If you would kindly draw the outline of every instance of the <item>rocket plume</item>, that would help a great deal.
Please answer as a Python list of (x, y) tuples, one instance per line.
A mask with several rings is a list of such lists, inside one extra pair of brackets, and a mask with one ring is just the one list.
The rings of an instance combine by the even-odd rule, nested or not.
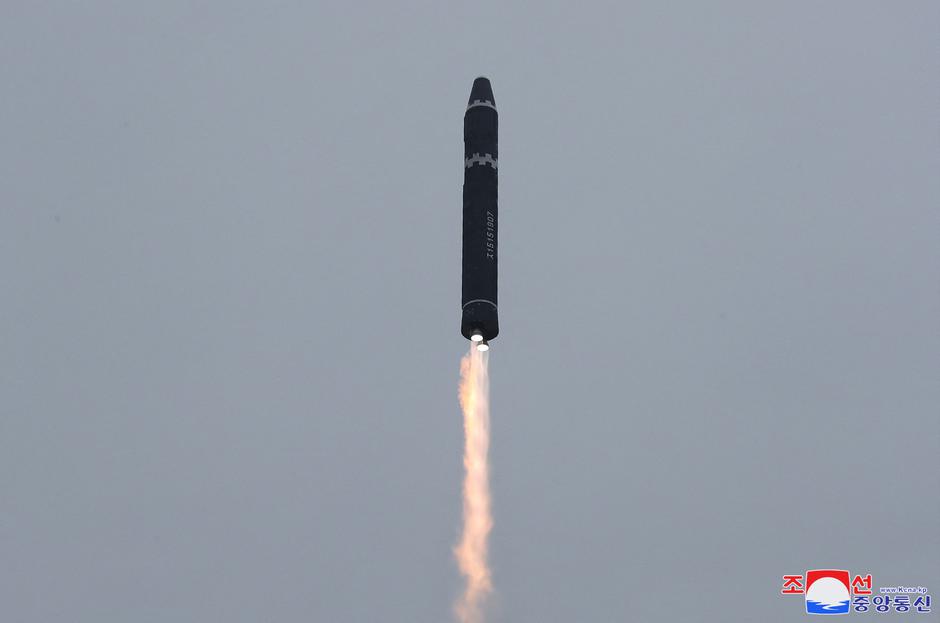
[(475, 344), (471, 344), (469, 353), (461, 360), (461, 379), (459, 396), (464, 418), (465, 443), (464, 460), (465, 475), (463, 485), (463, 527), (460, 539), (453, 550), (461, 573), (465, 580), (465, 588), (455, 604), (455, 612), (459, 623), (483, 623), (483, 608), (486, 598), (492, 591), (491, 573), (487, 561), (487, 543), (492, 524), (488, 459), (490, 422), (489, 403), (488, 353), (478, 350)]

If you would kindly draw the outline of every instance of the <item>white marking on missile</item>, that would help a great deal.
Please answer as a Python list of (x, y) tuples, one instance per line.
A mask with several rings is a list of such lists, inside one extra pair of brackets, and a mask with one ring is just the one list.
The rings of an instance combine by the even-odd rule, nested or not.
[(488, 303), (494, 307), (495, 308), (497, 308), (497, 305), (493, 302), (489, 300), (483, 299), (473, 299), (463, 304), (462, 308), (464, 308), (469, 305), (473, 303), (480, 303), (478, 302)]
[(468, 168), (476, 164), (483, 165), (489, 165), (498, 170), (498, 164), (497, 159), (490, 154), (484, 154), (474, 153), (471, 157), (465, 159), (465, 167)]
[(467, 110), (476, 107), (488, 107), (496, 111), (495, 105), (491, 102), (486, 100), (475, 100), (467, 106)]

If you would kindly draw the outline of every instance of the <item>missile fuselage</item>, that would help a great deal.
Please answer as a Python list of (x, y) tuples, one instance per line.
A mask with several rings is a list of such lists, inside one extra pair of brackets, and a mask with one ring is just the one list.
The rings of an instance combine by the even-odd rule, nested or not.
[(498, 131), (498, 118), (491, 86), (487, 79), (481, 77), (474, 81), (464, 119), (464, 156), (462, 274), (462, 311), (461, 334), (468, 339), (476, 338), (485, 341), (495, 338), (499, 331), (497, 309), (497, 239), (498, 211), (497, 207)]

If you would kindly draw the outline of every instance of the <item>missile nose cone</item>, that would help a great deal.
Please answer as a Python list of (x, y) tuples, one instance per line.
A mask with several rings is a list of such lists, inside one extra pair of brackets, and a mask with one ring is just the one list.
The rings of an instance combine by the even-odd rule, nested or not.
[(475, 101), (488, 102), (495, 105), (495, 101), (490, 82), (486, 77), (479, 77), (474, 80), (468, 104), (473, 104)]

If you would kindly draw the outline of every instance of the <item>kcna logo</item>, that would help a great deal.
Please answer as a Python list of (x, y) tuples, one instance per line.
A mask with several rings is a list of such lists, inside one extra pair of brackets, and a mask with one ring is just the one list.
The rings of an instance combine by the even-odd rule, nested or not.
[(848, 570), (809, 570), (806, 574), (806, 590), (805, 595), (807, 614), (844, 614), (849, 612), (850, 598), (850, 575)]
[(793, 575), (783, 576), (784, 582), (781, 594), (805, 594), (806, 613), (811, 614), (844, 614), (849, 613), (852, 589), (854, 586), (856, 594), (871, 595), (872, 584), (871, 573), (865, 577), (857, 576), (850, 582), (850, 574), (848, 570), (817, 569), (807, 571), (804, 584), (802, 575)]
[(926, 587), (915, 586), (880, 587), (878, 595), (874, 595), (872, 574), (852, 576), (848, 570), (823, 569), (807, 570), (804, 581), (804, 575), (785, 575), (781, 593), (785, 595), (803, 594), (805, 598), (805, 610), (807, 614), (826, 615), (848, 614), (851, 610), (857, 613), (877, 612), (882, 613), (893, 611), (899, 613), (931, 613), (931, 599)]

